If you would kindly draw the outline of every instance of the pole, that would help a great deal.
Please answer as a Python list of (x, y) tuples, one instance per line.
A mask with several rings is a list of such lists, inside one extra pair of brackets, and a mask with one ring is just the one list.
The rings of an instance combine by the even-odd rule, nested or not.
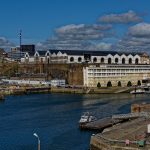
[(36, 133), (32, 134), (38, 139), (38, 150), (40, 150), (40, 141), (39, 137)]
[(40, 150), (40, 141), (38, 137), (38, 150)]

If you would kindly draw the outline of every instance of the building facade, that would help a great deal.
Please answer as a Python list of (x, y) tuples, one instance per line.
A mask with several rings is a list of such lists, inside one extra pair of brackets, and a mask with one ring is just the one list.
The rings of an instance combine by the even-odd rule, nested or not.
[[(107, 84), (111, 83), (111, 86), (124, 86), (138, 85), (138, 82), (142, 83), (142, 80), (148, 78), (150, 78), (150, 65), (131, 65), (127, 64), (129, 65), (97, 65), (99, 66), (92, 65), (88, 67), (84, 67), (83, 71), (84, 77), (83, 76), (84, 82), (84, 86), (93, 87), (97, 87), (99, 83), (101, 85), (99, 86), (105, 87), (110, 86)], [(130, 85), (129, 84), (130, 82)]]
[(92, 51), (66, 50), (49, 50), (47, 51), (37, 51), (33, 54), (35, 55), (30, 54), (27, 52), (21, 60), (22, 63), (37, 63), (35, 62), (50, 63), (93, 63), (110, 64), (150, 64), (149, 57), (146, 53), (124, 53), (112, 51), (111, 52), (107, 51)]
[[(21, 60), (22, 64), (26, 64), (26, 66), (31, 66), (31, 64), (39, 64), (40, 68), (45, 65), (45, 67), (46, 73), (52, 71), (47, 69), (46, 68), (52, 69), (52, 67), (48, 67), (48, 66), (52, 66), (54, 64), (62, 64), (69, 65), (77, 64), (81, 66), (82, 68), (83, 76), (81, 77), (75, 77), (78, 78), (82, 78), (84, 81), (79, 83), (83, 83), (84, 86), (93, 87), (97, 87), (98, 83), (100, 86), (104, 87), (108, 86), (108, 81), (113, 86), (127, 86), (130, 82), (130, 85), (137, 85), (137, 81), (141, 83), (143, 79), (150, 78), (150, 61), (149, 56), (145, 53), (129, 53), (125, 52), (105, 51), (95, 51), (63, 50), (50, 50), (46, 51), (37, 51), (32, 55), (26, 52), (24, 56)], [(74, 68), (74, 71), (68, 67), (68, 72), (66, 69), (65, 71), (68, 76), (72, 76), (73, 79), (73, 72), (76, 72), (77, 69)], [(39, 69), (41, 74), (43, 69)], [(52, 79), (55, 79), (55, 75), (53, 75)], [(71, 84), (75, 84), (72, 81)], [(52, 73), (50, 73), (51, 75), (52, 77)], [(72, 73), (72, 75), (68, 74)]]

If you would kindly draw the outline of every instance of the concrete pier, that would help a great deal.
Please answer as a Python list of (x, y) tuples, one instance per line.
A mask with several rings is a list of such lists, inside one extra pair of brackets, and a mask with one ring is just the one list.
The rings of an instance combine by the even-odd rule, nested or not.
[(132, 120), (128, 122), (117, 125), (114, 126), (108, 129), (106, 130), (108, 131), (95, 135), (94, 134), (91, 138), (90, 145), (90, 150), (142, 150), (150, 150), (150, 133), (148, 133), (148, 124), (150, 124), (150, 119), (146, 118), (137, 118), (139, 119)]

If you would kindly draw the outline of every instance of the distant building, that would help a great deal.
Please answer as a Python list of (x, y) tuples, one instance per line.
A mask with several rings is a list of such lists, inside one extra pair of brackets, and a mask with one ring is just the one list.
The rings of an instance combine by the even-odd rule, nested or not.
[[(37, 51), (32, 55), (28, 53), (25, 53), (24, 57), (21, 59), (21, 63), (25, 65), (26, 67), (32, 64), (38, 67), (38, 63), (40, 70), (41, 74), (44, 69), (46, 74), (50, 69), (48, 64), (62, 64), (67, 65), (69, 66), (68, 73), (68, 79), (73, 80), (73, 76), (74, 76), (76, 72), (76, 68), (72, 68), (71, 65), (77, 64), (82, 67), (82, 74), (83, 76), (81, 77), (76, 74), (77, 78), (81, 78), (83, 82), (82, 82), (84, 86), (91, 87), (97, 87), (97, 85), (99, 85), (103, 87), (110, 86), (122, 86), (137, 85), (139, 82), (142, 83), (143, 79), (150, 78), (150, 62), (149, 55), (145, 53), (126, 52), (110, 51), (89, 51), (69, 50), (50, 50), (46, 51)], [(56, 75), (53, 75), (53, 78), (56, 78)], [(75, 84), (74, 83), (72, 83), (76, 81), (72, 81), (71, 84)], [(24, 71), (28, 70), (27, 67)]]
[(31, 55), (33, 55), (35, 52), (35, 45), (21, 45), (21, 49), (20, 47), (21, 52), (25, 52), (26, 54), (26, 52), (30, 54)]
[(21, 45), (21, 49), (20, 46), (13, 47), (11, 48), (11, 52), (8, 52), (8, 57), (12, 59), (13, 60), (18, 61), (22, 60), (20, 59), (23, 58), (26, 52), (27, 53), (31, 55), (33, 55), (35, 52), (35, 45)]
[(27, 62), (30, 63), (40, 62), (49, 64), (50, 63), (92, 63), (111, 64), (150, 64), (149, 57), (146, 53), (142, 53), (124, 52), (106, 51), (92, 51), (66, 50), (49, 50), (47, 51), (37, 51), (33, 54), (28, 53), (30, 52), (25, 53), (24, 57), (21, 60), (22, 64), (23, 63)]
[(92, 65), (83, 68), (84, 84), (84, 86), (91, 87), (97, 87), (98, 83), (103, 87), (107, 87), (107, 86), (110, 82), (112, 86), (127, 86), (130, 81), (131, 85), (138, 85), (138, 82), (142, 83), (144, 79), (150, 78), (150, 65), (133, 65), (127, 64), (129, 65), (97, 65), (99, 66)]
[(65, 80), (53, 79), (55, 80), (51, 80), (51, 86), (55, 87), (60, 86), (65, 86), (66, 83)]

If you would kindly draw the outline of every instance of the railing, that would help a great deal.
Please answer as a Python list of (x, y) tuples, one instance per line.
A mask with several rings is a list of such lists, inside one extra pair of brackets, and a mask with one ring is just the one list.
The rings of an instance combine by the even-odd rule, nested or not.
[(150, 113), (146, 112), (142, 112), (138, 113), (134, 113), (122, 114), (114, 115), (113, 114), (112, 119), (128, 119), (133, 118), (144, 117), (148, 117), (146, 118), (150, 117)]

